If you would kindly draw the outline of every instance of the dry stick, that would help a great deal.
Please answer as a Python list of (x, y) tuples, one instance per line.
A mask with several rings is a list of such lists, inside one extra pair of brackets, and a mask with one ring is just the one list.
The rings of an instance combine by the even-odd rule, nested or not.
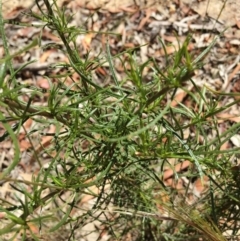
[[(237, 64), (237, 65), (233, 71), (229, 76), (227, 84), (225, 87), (225, 88), (227, 91), (229, 87), (231, 82), (232, 82), (232, 80), (237, 73), (239, 72), (240, 68), (240, 64)], [(228, 99), (226, 98), (225, 98), (222, 103), (222, 104), (224, 107)]]
[[(49, 112), (41, 110), (39, 110), (33, 107), (29, 107), (26, 111), (32, 115), (38, 115), (46, 117), (52, 119), (56, 118), (58, 121), (66, 125), (67, 125), (67, 122), (61, 117), (55, 115), (57, 114), (52, 114)], [(10, 107), (13, 108), (25, 110), (26, 108), (27, 107), (23, 104), (18, 102), (16, 102), (10, 99), (6, 98), (2, 101)]]
[(34, 63), (36, 64), (31, 64), (27, 65), (22, 68), (23, 64), (15, 64), (14, 63), (13, 68), (15, 71), (21, 68), (21, 70), (27, 70), (35, 72), (38, 71), (46, 70), (52, 67), (51, 66), (52, 63)]
[(169, 217), (160, 215), (156, 213), (150, 213), (142, 211), (138, 211), (129, 209), (127, 210), (128, 211), (119, 209), (115, 208), (117, 209), (109, 211), (107, 210), (101, 210), (105, 212), (107, 212), (105, 211), (116, 213), (128, 215), (132, 216), (134, 215), (142, 217), (144, 216), (145, 217), (154, 217), (160, 220), (167, 220), (174, 221), (178, 221), (178, 219), (173, 217)]
[(231, 82), (234, 77), (240, 70), (240, 62), (235, 68), (231, 74), (229, 75), (227, 87), (229, 86)]

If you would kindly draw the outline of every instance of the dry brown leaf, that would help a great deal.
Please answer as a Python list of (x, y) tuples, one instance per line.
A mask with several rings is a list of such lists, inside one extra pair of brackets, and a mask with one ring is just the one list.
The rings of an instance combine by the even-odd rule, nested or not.
[[(3, 18), (6, 19), (13, 19), (17, 17), (21, 12), (26, 10), (29, 9), (34, 6), (35, 2), (35, 0), (3, 0), (2, 3), (2, 8)], [(64, 2), (68, 2), (71, 0), (57, 0), (58, 6), (62, 6)], [(88, 0), (84, 0), (86, 1)]]
[(235, 95), (234, 97), (236, 100), (240, 100), (240, 84), (240, 79), (237, 79), (233, 85), (233, 89), (231, 90), (235, 93), (238, 93), (239, 95)]
[[(80, 206), (84, 204), (85, 203), (86, 203), (90, 200), (91, 200), (95, 197), (92, 195), (86, 195), (88, 194), (84, 195), (80, 202)], [(95, 186), (92, 186), (88, 189), (90, 189), (90, 191), (97, 195), (99, 191), (99, 188)]]
[(61, 41), (59, 37), (52, 33), (48, 31), (43, 31), (42, 36), (43, 37), (44, 37), (55, 42), (56, 43), (61, 43)]
[[(31, 157), (30, 164), (32, 164), (33, 163), (35, 159), (35, 155), (40, 153), (40, 152), (44, 150), (44, 148), (45, 148), (50, 145), (53, 138), (52, 136), (43, 136), (42, 139), (41, 143), (36, 147), (34, 151), (34, 155)], [(56, 127), (52, 125), (51, 124), (49, 131), (47, 132), (52, 133), (54, 133), (56, 129)]]
[(24, 139), (25, 140), (21, 140), (19, 144), (20, 150), (21, 152), (25, 151), (31, 147), (32, 145), (31, 144), (28, 140)]
[(232, 121), (238, 123), (240, 122), (240, 116), (232, 116), (231, 114), (225, 113), (220, 113), (216, 115), (218, 116), (217, 117), (221, 119), (227, 121), (225, 120)]
[(147, 9), (146, 11), (146, 15), (144, 19), (143, 17), (139, 24), (137, 29), (139, 30), (143, 29), (143, 28), (148, 21), (149, 21), (151, 14), (153, 11), (152, 9)]
[(30, 117), (24, 124), (25, 129), (28, 130), (29, 130), (32, 125), (33, 121)]
[[(173, 44), (175, 45), (167, 46), (165, 47), (167, 54), (172, 54), (179, 50), (179, 44)], [(189, 51), (193, 50), (195, 46), (193, 45), (195, 44), (190, 43), (187, 47), (188, 51)], [(159, 52), (160, 56), (165, 56), (165, 50), (163, 49), (162, 48)]]
[(107, 74), (106, 70), (104, 68), (100, 67), (99, 66), (96, 70), (96, 72), (104, 76), (108, 75)]
[(220, 150), (227, 150), (229, 146), (229, 142), (226, 142), (222, 144), (220, 148)]
[(47, 90), (50, 89), (50, 85), (48, 79), (44, 78), (42, 78), (38, 80), (37, 83), (37, 84), (39, 87)]
[(228, 81), (228, 86), (232, 80), (235, 76), (240, 70), (240, 62), (234, 69), (230, 75), (229, 74)]
[(174, 175), (175, 172), (179, 172), (185, 169), (186, 169), (191, 166), (191, 162), (186, 160), (187, 161), (181, 162), (183, 163), (178, 163), (174, 168), (174, 169), (173, 171), (170, 167), (169, 169), (164, 171), (163, 180), (166, 180)]
[(196, 195), (198, 197), (209, 188), (209, 178), (207, 176), (203, 176), (201, 180), (201, 178), (198, 178), (193, 184), (193, 189), (194, 195)]
[(52, 53), (56, 53), (58, 51), (55, 49), (52, 49), (44, 51), (39, 60), (40, 63), (44, 63), (48, 61), (47, 60)]
[(85, 50), (89, 50), (91, 46), (90, 47), (93, 37), (94, 39), (95, 33), (87, 33), (82, 40), (82, 44)]
[[(240, 13), (240, 1), (236, 0), (230, 0), (224, 1), (216, 0), (204, 0), (200, 1), (188, 0), (182, 0), (183, 3), (188, 4), (190, 8), (191, 8), (200, 15), (204, 17), (206, 14), (212, 18), (224, 22), (225, 26), (232, 26), (236, 24), (237, 19), (239, 19)], [(224, 9), (222, 11), (223, 5)], [(219, 13), (221, 13), (220, 15), (219, 17)], [(225, 1), (226, 3), (224, 6)]]
[(181, 88), (175, 96), (174, 99), (171, 103), (171, 107), (174, 107), (178, 105), (178, 103), (181, 103), (186, 96), (187, 94), (185, 90), (184, 92)]

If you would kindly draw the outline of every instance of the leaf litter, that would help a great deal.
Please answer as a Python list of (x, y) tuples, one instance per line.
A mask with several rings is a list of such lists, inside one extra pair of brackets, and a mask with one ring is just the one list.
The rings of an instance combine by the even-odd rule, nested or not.
[[(178, 49), (179, 43), (183, 43), (189, 32), (194, 32), (192, 39), (187, 48), (197, 56), (203, 48), (209, 46), (215, 37), (220, 33), (222, 34), (205, 59), (206, 65), (201, 69), (195, 71), (195, 76), (191, 79), (200, 87), (206, 86), (217, 94), (226, 91), (230, 93), (239, 93), (239, 78), (240, 71), (239, 58), (240, 16), (236, 1), (228, 1), (221, 17), (216, 21), (218, 11), (212, 7), (218, 4), (211, 0), (210, 5), (206, 6), (207, 1), (175, 0), (169, 1), (149, 1), (147, 5), (140, 1), (120, 1), (108, 1), (106, 5), (98, 1), (58, 1), (60, 7), (64, 6), (66, 10), (65, 14), (74, 16), (71, 20), (70, 25), (78, 26), (84, 30), (77, 37), (79, 52), (83, 58), (87, 53), (92, 58), (106, 48), (107, 38), (113, 55), (117, 54), (129, 48), (139, 48), (138, 60), (143, 62), (154, 56), (160, 68), (165, 66), (164, 56), (165, 52), (157, 38), (160, 38), (166, 46), (166, 53), (171, 55)], [(54, 68), (55, 63), (69, 63), (67, 58), (60, 49), (61, 43), (58, 37), (48, 28), (44, 28), (42, 32), (41, 47), (37, 46), (13, 57), (13, 68), (16, 70), (30, 60), (34, 62), (24, 67), (18, 75), (18, 81), (33, 86), (37, 86), (46, 90), (50, 88), (48, 79), (42, 76), (52, 76), (64, 73), (64, 68)], [(33, 119), (29, 119), (20, 130), (18, 135), (21, 154), (21, 160), (16, 170), (11, 173), (11, 178), (31, 180), (30, 175), (39, 172), (41, 165), (48, 165), (49, 159), (56, 154), (51, 146), (53, 142), (53, 136), (44, 134), (56, 132), (54, 125), (41, 130), (41, 136), (36, 130), (40, 127)], [(22, 14), (23, 10), (27, 11), (31, 10), (38, 11), (33, 1), (10, 1), (3, 2), (4, 18), (16, 21), (21, 20), (26, 26), (6, 24), (6, 33), (9, 40), (11, 54), (16, 53), (37, 38), (40, 32), (37, 22), (27, 15)], [(162, 179), (166, 185), (176, 189), (179, 195), (187, 194), (187, 203), (191, 204), (204, 197), (208, 188), (209, 179), (204, 176), (204, 183), (197, 179), (192, 181), (183, 175), (193, 168), (188, 160), (176, 164), (176, 160), (169, 160), (170, 164), (165, 166)], [(226, 112), (218, 114), (219, 130), (228, 128), (233, 121), (239, 123), (239, 105), (230, 107)], [(1, 154), (1, 169), (6, 168), (14, 155), (13, 147), (9, 139), (0, 144)], [(102, 226), (96, 232), (95, 227), (101, 224), (96, 223), (86, 225), (86, 232), (78, 237), (82, 237), (88, 233), (84, 240), (97, 240), (100, 230), (102, 233), (102, 241), (108, 237)], [(109, 85), (108, 72), (108, 66), (97, 67), (93, 75), (94, 81), (100, 85), (105, 86)], [(0, 189), (1, 198), (18, 205), (18, 201), (12, 194), (14, 190), (7, 181)], [(188, 96), (181, 89), (172, 103), (172, 108), (181, 103), (188, 103)], [(93, 207), (95, 200), (94, 195), (86, 193), (80, 203), (87, 208)], [(223, 150), (239, 145), (239, 134), (231, 137), (231, 142), (227, 142), (222, 146)], [(42, 93), (38, 99), (34, 100), (34, 105), (45, 105), (48, 95), (48, 91)], [(123, 66), (116, 59), (114, 63), (118, 75), (125, 79)], [(150, 67), (146, 67), (143, 78), (147, 82), (151, 81)], [(239, 95), (233, 95), (222, 100), (225, 106), (234, 99), (239, 100)], [(89, 192), (97, 195), (100, 190), (94, 185)], [(35, 234), (39, 233), (38, 227), (31, 223), (31, 229)], [(98, 32), (113, 32), (119, 34), (107, 36)], [(72, 210), (72, 217), (79, 215), (79, 210)], [(0, 49), (1, 58), (5, 57), (2, 43)], [(4, 128), (0, 123), (0, 136), (4, 135)], [(193, 91), (193, 86), (189, 83), (186, 87), (189, 91)], [(56, 48), (47, 49), (52, 43), (56, 43)], [(164, 215), (163, 208), (159, 205), (159, 212)], [(72, 80), (68, 79), (66, 84), (72, 85)], [(46, 240), (57, 238), (48, 235)], [(185, 133), (186, 138), (191, 133)], [(176, 175), (182, 176), (176, 180)], [(7, 4), (11, 4), (10, 10)], [(89, 230), (95, 230), (92, 234)]]

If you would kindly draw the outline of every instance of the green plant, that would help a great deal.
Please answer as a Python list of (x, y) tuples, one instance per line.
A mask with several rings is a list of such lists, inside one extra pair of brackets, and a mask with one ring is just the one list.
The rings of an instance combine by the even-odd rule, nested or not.
[[(41, 235), (32, 230), (31, 225), (38, 227), (45, 236), (60, 230), (67, 234), (64, 240), (78, 240), (83, 235), (82, 228), (89, 223), (97, 223), (100, 234), (107, 231), (111, 240), (124, 240), (129, 233), (137, 240), (184, 240), (190, 235), (193, 240), (226, 240), (221, 232), (221, 219), (229, 213), (224, 211), (228, 205), (220, 198), (229, 198), (235, 208), (239, 203), (238, 193), (233, 187), (234, 176), (228, 159), (240, 150), (238, 148), (227, 151), (221, 151), (220, 146), (239, 131), (239, 124), (234, 124), (229, 130), (218, 134), (217, 114), (236, 104), (237, 100), (220, 108), (214, 99), (216, 95), (205, 87), (199, 88), (192, 79), (195, 70), (201, 67), (203, 58), (207, 55), (216, 40), (198, 56), (192, 56), (187, 47), (191, 39), (190, 35), (171, 58), (166, 52), (166, 69), (160, 69), (155, 59), (151, 58), (140, 64), (137, 58), (137, 49), (129, 49), (117, 55), (112, 55), (110, 47), (107, 43), (105, 57), (98, 55), (91, 60), (88, 55), (84, 58), (77, 52), (76, 36), (85, 30), (68, 26), (68, 18), (55, 2), (51, 5), (48, 0), (44, 0), (45, 11), (41, 6), (41, 15), (32, 15), (59, 36), (64, 46), (64, 52), (68, 57), (69, 63), (59, 65), (69, 70), (61, 76), (57, 76), (57, 84), (49, 76), (50, 88), (45, 107), (32, 104), (35, 98), (44, 94), (40, 88), (27, 86), (17, 82), (16, 75), (22, 68), (15, 72), (11, 66), (11, 60), (16, 55), (10, 55), (4, 31), (4, 22), (1, 16), (1, 30), (6, 56), (1, 61), (1, 90), (0, 103), (2, 111), (0, 118), (6, 132), (1, 138), (1, 142), (10, 137), (14, 145), (15, 150), (13, 163), (1, 173), (1, 181), (10, 182), (16, 193), (17, 205), (1, 199), (1, 212), (5, 215), (6, 219), (0, 231), (1, 235), (9, 234), (12, 241), (20, 232), (24, 241), (29, 235), (35, 240), (41, 240)], [(50, 157), (46, 167), (35, 150), (35, 157), (41, 170), (29, 181), (22, 181), (9, 177), (10, 173), (19, 164), (20, 154), (17, 139), (19, 129), (30, 117), (38, 124), (38, 129), (26, 134), (30, 140), (35, 132), (42, 133), (53, 125), (57, 128), (54, 133), (47, 133), (53, 137), (51, 144), (44, 150)], [(190, 171), (190, 178), (209, 176), (211, 187), (209, 195), (191, 206), (185, 206), (184, 201), (175, 202), (177, 195), (174, 191), (165, 186), (161, 177), (163, 165), (169, 165), (169, 158), (179, 161), (188, 160), (196, 167)], [(94, 81), (93, 74), (96, 68), (107, 63), (108, 72), (112, 79), (109, 86), (101, 86)], [(171, 104), (178, 88), (186, 91), (191, 102), (191, 106), (181, 104), (173, 108)], [(116, 59), (121, 62), (125, 70), (125, 79), (119, 79), (115, 65)], [(95, 200), (92, 206), (87, 208), (81, 203), (85, 196), (92, 196)], [(144, 69), (151, 66), (152, 81), (148, 83), (144, 82)], [(169, 202), (165, 203), (154, 194), (156, 190), (169, 196)], [(162, 205), (164, 210), (170, 213), (170, 218), (160, 215), (156, 204)], [(185, 138), (184, 132), (190, 128), (196, 135)], [(187, 90), (186, 83), (191, 83), (194, 88), (194, 93)], [(25, 50), (34, 46), (41, 41), (35, 40)], [(9, 125), (10, 120), (17, 123), (13, 128)], [(73, 79), (73, 73), (77, 73), (79, 81)], [(214, 130), (218, 135), (209, 139)], [(6, 79), (6, 65), (10, 74)], [(67, 82), (68, 77), (73, 80), (71, 84)], [(201, 205), (205, 206), (201, 211), (197, 211)], [(235, 225), (234, 234), (240, 228)], [(226, 193), (230, 185), (231, 191)]]

